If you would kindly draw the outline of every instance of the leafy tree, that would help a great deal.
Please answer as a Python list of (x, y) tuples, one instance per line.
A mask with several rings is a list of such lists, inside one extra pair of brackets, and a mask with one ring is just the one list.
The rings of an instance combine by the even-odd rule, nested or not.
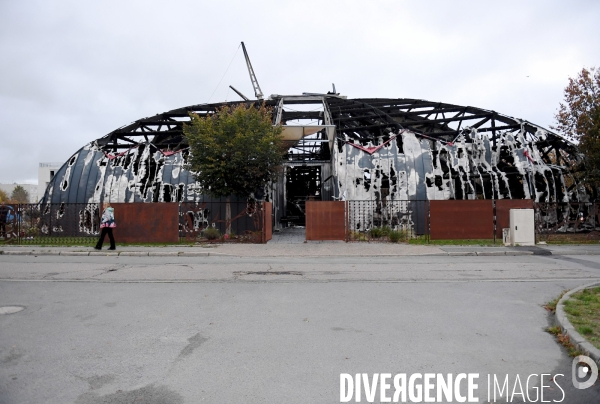
[[(235, 106), (224, 106), (212, 115), (201, 117), (196, 114), (191, 114), (191, 122), (185, 125), (183, 130), (190, 146), (189, 168), (195, 175), (202, 192), (217, 198), (226, 197), (229, 203), (232, 194), (246, 199), (275, 179), (281, 167), (283, 150), (282, 144), (281, 127), (272, 125), (272, 110), (263, 105), (259, 106), (239, 104)], [(228, 224), (227, 234), (230, 232), (230, 210), (228, 202), (226, 212)]]
[(10, 199), (9, 198), (6, 192), (2, 190), (0, 190), (0, 202), (6, 202)]
[(587, 185), (592, 188), (595, 195), (600, 185), (600, 70), (583, 68), (576, 78), (569, 78), (569, 83), (564, 90), (564, 103), (561, 103), (558, 112), (555, 117), (558, 124), (554, 128), (571, 139), (579, 142), (579, 148), (583, 155), (582, 175), (580, 179)]
[(189, 167), (194, 172), (203, 192), (216, 197), (226, 197), (232, 195), (247, 197), (276, 178), (282, 163), (282, 148), (281, 127), (272, 126), (271, 110), (262, 105), (258, 108), (241, 104), (235, 106), (225, 106), (211, 116), (201, 117), (191, 113), (191, 123), (184, 126), (184, 132), (190, 146)]
[(23, 203), (21, 204), (29, 203), (29, 193), (22, 186), (18, 185), (13, 189), (11, 196), (12, 200), (17, 203)]

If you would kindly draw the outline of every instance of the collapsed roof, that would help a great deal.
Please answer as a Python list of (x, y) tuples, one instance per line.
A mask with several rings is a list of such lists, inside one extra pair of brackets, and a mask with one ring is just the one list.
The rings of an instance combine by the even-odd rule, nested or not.
[[(283, 124), (289, 150), (284, 159), (291, 164), (331, 164), (332, 197), (339, 199), (472, 199), (531, 198), (537, 201), (560, 202), (580, 199), (576, 183), (566, 170), (578, 157), (576, 146), (559, 135), (532, 123), (483, 109), (414, 99), (349, 99), (333, 94), (306, 94), (298, 96), (274, 95), (264, 103), (273, 109), (273, 124)], [(189, 150), (182, 126), (190, 120), (190, 112), (202, 116), (214, 114), (221, 106), (241, 103), (231, 102), (188, 106), (138, 120), (113, 131), (81, 148), (58, 171), (46, 190), (44, 203), (131, 202), (167, 202), (204, 200), (194, 176), (185, 166)], [(294, 105), (313, 105), (317, 108), (293, 109)], [(249, 105), (259, 101), (244, 101)]]

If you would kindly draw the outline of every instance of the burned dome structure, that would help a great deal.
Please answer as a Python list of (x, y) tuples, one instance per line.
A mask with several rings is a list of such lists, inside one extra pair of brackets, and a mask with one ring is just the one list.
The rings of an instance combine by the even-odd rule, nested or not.
[[(537, 202), (558, 202), (581, 201), (585, 198), (568, 169), (578, 157), (577, 146), (555, 133), (530, 122), (479, 108), (413, 99), (351, 99), (335, 94), (305, 94), (299, 95), (273, 95), (266, 101), (241, 101), (248, 104), (262, 102), (273, 109), (273, 125), (282, 125), (287, 151), (280, 180), (264, 196), (273, 203), (276, 218), (301, 214), (303, 200), (375, 200), (512, 199), (531, 199)], [(183, 133), (183, 125), (190, 120), (190, 112), (203, 116), (215, 113), (224, 103), (188, 106), (138, 120), (89, 143), (73, 154), (57, 172), (48, 186), (42, 203), (149, 202), (198, 202), (210, 199), (199, 191), (198, 182), (202, 178), (188, 170), (186, 164), (190, 151)]]

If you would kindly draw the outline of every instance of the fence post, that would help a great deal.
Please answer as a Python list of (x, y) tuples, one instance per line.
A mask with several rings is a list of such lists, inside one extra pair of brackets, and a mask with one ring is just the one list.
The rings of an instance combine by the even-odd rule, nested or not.
[(266, 242), (266, 216), (264, 206), (264, 202), (260, 201), (260, 212), (262, 220), (261, 219), (262, 224), (261, 229), (261, 244), (265, 244)]
[(428, 199), (429, 200), (425, 200), (425, 208), (427, 209), (426, 222), (427, 236), (426, 234), (427, 239), (427, 243), (430, 244), (431, 236), (431, 219), (430, 200)]
[(344, 214), (345, 224), (345, 242), (347, 243), (349, 240), (349, 201), (345, 200), (347, 201), (344, 201), (345, 215)]
[(16, 230), (17, 232), (16, 239), (16, 243), (20, 245), (21, 243), (21, 221), (19, 215), (20, 210), (21, 212), (21, 204), (17, 204), (17, 210), (15, 213)]
[(492, 199), (493, 209), (493, 243), (496, 244), (496, 240), (497, 224), (497, 205), (496, 200)]

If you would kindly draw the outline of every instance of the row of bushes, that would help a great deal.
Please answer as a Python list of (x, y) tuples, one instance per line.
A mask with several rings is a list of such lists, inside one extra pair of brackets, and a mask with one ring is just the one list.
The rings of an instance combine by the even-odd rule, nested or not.
[(261, 241), (262, 231), (246, 231), (246, 233), (238, 235), (232, 229), (229, 234), (222, 234), (218, 228), (212, 227), (208, 227), (202, 231), (197, 240), (201, 242), (204, 240), (213, 241), (227, 242), (250, 243), (260, 243)]
[(387, 237), (391, 242), (395, 242), (404, 241), (408, 240), (409, 233), (405, 230), (394, 230), (387, 226), (377, 227), (372, 228), (369, 232), (371, 238), (377, 239)]
[(408, 241), (410, 237), (409, 231), (405, 230), (394, 230), (388, 226), (384, 226), (382, 227), (375, 227), (371, 229), (366, 233), (362, 232), (351, 232), (350, 237), (351, 240), (360, 241), (367, 241), (370, 239), (377, 239), (379, 240), (387, 238), (391, 242), (395, 243), (404, 241)]

